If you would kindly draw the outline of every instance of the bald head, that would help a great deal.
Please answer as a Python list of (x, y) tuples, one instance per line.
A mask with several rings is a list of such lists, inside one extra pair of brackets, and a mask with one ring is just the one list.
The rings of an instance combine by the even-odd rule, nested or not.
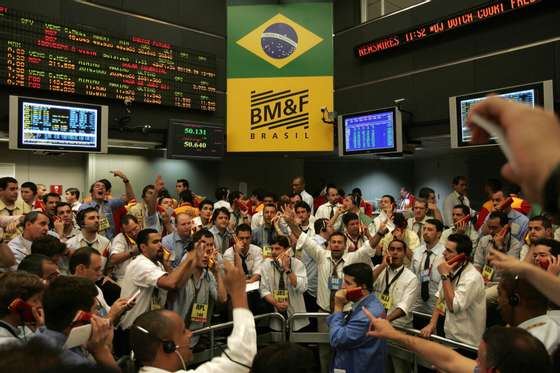
[(305, 188), (305, 181), (303, 177), (301, 176), (296, 176), (292, 181), (292, 189), (293, 193), (301, 193)]
[[(162, 341), (173, 341), (173, 334), (179, 324), (183, 324), (182, 320), (175, 312), (167, 310), (155, 310), (144, 313), (135, 320), (134, 324), (130, 329), (130, 342), (135, 355), (142, 364), (148, 364), (154, 361), (159, 351), (163, 349), (162, 345)], [(143, 332), (144, 330), (150, 333)]]

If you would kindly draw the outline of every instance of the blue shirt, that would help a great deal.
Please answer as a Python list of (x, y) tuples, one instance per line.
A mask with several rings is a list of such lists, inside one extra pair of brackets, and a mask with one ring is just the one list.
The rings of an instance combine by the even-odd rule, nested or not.
[(384, 308), (374, 294), (372, 293), (352, 306), (352, 311), (348, 317), (342, 312), (338, 312), (331, 315), (326, 319), (329, 326), (329, 337), (331, 346), (334, 351), (330, 372), (332, 372), (336, 369), (341, 369), (346, 371), (346, 373), (384, 373), (385, 359), (387, 351), (386, 341), (367, 336), (367, 332), (369, 328), (370, 322), (368, 318), (362, 310), (362, 306), (366, 308), (376, 317), (380, 317), (384, 312)]
[[(113, 215), (113, 211), (118, 209), (124, 206), (125, 202), (123, 199), (118, 198), (114, 198), (103, 202), (102, 208), (103, 206), (103, 213), (105, 216), (108, 220), (110, 227), (106, 230), (104, 236), (111, 240), (112, 240), (115, 235), (115, 223)], [(102, 213), (99, 211), (101, 206), (95, 201), (84, 203), (80, 206), (80, 211), (86, 208), (93, 207), (97, 209), (100, 215), (100, 220)]]
[(33, 338), (34, 340), (38, 340), (51, 347), (61, 351), (60, 355), (63, 365), (75, 366), (78, 365), (94, 365), (95, 361), (89, 359), (89, 353), (84, 349), (80, 347), (69, 349), (63, 348), (64, 345), (68, 337), (62, 333), (45, 328), (47, 327), (43, 327), (38, 330)]
[(526, 216), (514, 209), (511, 209), (507, 216), (511, 226), (512, 223), (519, 225), (519, 230), (516, 232), (514, 232), (513, 226), (511, 230), (513, 236), (520, 242), (524, 242), (525, 236), (528, 230), (528, 224), (529, 220)]
[(186, 247), (192, 240), (191, 236), (184, 240), (180, 238), (176, 231), (163, 237), (162, 241), (162, 245), (169, 250), (173, 250), (174, 254), (174, 259), (171, 263), (172, 267), (175, 268), (179, 265), (182, 259), (186, 249)]
[(252, 243), (262, 248), (266, 246), (271, 246), (271, 241), (277, 237), (276, 229), (272, 226), (267, 227), (264, 223), (263, 225), (259, 227), (252, 232)]

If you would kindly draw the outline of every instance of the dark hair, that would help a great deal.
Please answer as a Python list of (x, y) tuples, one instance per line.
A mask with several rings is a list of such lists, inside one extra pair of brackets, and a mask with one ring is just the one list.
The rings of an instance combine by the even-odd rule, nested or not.
[(345, 234), (341, 232), (336, 231), (331, 234), (330, 235), (328, 239), (329, 242), (333, 237), (338, 236), (343, 237), (343, 238), (346, 243), (347, 238)]
[(256, 188), (258, 189), (253, 190), (251, 194), (253, 196), (255, 196), (258, 201), (263, 201), (265, 192), (264, 189), (260, 188)]
[(215, 196), (218, 201), (227, 199), (229, 192), (229, 190), (225, 187), (218, 187), (215, 191)]
[(453, 205), (453, 209), (461, 209), (464, 215), (466, 216), (470, 215), (470, 207), (463, 204), (459, 204), (454, 206)]
[(27, 188), (31, 190), (34, 195), (36, 195), (38, 190), (37, 186), (35, 183), (28, 181), (21, 184), (20, 189), (23, 188)]
[(5, 189), (7, 188), (8, 184), (13, 183), (17, 184), (18, 183), (16, 179), (12, 177), (4, 177), (0, 178), (0, 189), (6, 190)]
[[(158, 350), (163, 340), (171, 340), (171, 336), (174, 330), (175, 326), (171, 319), (165, 316), (173, 311), (165, 310), (153, 310), (144, 313), (136, 318), (133, 325), (130, 329), (130, 343), (136, 359), (142, 364), (149, 364), (155, 359)], [(138, 328), (138, 326), (149, 332), (148, 334)]]
[(358, 220), (359, 222), (359, 218), (358, 215), (352, 212), (348, 212), (344, 214), (342, 218), (342, 223), (343, 221), (344, 226), (347, 226), (350, 222), (354, 220)]
[(436, 231), (438, 232), (442, 232), (444, 227), (442, 222), (440, 220), (436, 219), (427, 219), (426, 222), (428, 224), (434, 225), (436, 227)]
[(351, 194), (358, 194), (359, 196), (363, 196), (362, 195), (361, 189), (356, 187), (357, 188), (353, 188)]
[(71, 205), (69, 203), (65, 202), (57, 202), (56, 205), (55, 210), (55, 214), (58, 214), (58, 209), (61, 207), (67, 206), (68, 207), (71, 209), (72, 209)]
[(277, 204), (271, 203), (267, 203), (269, 204), (265, 204), (263, 208), (263, 213), (264, 211), (264, 209), (268, 207), (272, 207), (276, 210), (278, 210), (278, 209), (276, 205)]
[(225, 207), (220, 207), (216, 209), (215, 208), (212, 215), (211, 222), (213, 222), (214, 223), (220, 213), (227, 215), (228, 219), (230, 217), (230, 213), (228, 209)]
[(107, 179), (101, 179), (97, 181), (103, 184), (104, 184), (106, 191), (110, 191), (112, 189), (112, 185), (110, 181)]
[(428, 187), (423, 187), (419, 189), (418, 197), (428, 200), (430, 196), (430, 194), (434, 194), (435, 196), (435, 192), (432, 188)]
[(45, 287), (40, 277), (26, 271), (19, 271), (15, 272), (8, 272), (0, 273), (0, 318), (10, 313), (8, 308), (12, 301), (18, 298), (26, 301), (34, 295), (43, 292)]
[(179, 179), (175, 182), (177, 183), (181, 183), (185, 188), (189, 189), (190, 187), (188, 180), (184, 179)]
[(86, 208), (79, 210), (76, 216), (76, 221), (79, 227), (82, 228), (85, 224), (85, 218), (88, 213), (94, 212), (98, 213), (97, 209), (94, 207), (86, 207)]
[(243, 194), (239, 191), (233, 191), (229, 193), (228, 200), (229, 202), (232, 206), (233, 208), (234, 201), (241, 197)]
[(42, 254), (30, 254), (23, 258), (23, 260), (18, 264), (17, 270), (33, 274), (43, 279), (44, 274), (43, 269), (43, 263), (46, 261), (53, 262), (50, 258)]
[(204, 237), (210, 238), (214, 238), (214, 235), (206, 228), (196, 231), (192, 237), (193, 248), (194, 246), (194, 244), (198, 242)]
[(139, 248), (140, 248), (142, 244), (148, 244), (150, 234), (156, 234), (159, 232), (156, 230), (151, 228), (147, 228), (142, 230), (138, 233), (136, 240), (137, 246)]
[(497, 191), (502, 190), (502, 184), (500, 180), (491, 178), (489, 179), (487, 179), (484, 185), (489, 187), (490, 189), (493, 193)]
[(149, 190), (155, 190), (155, 186), (152, 184), (151, 184), (144, 186), (144, 188), (142, 190), (141, 197), (144, 198), (146, 194)]
[(127, 225), (132, 221), (138, 224), (138, 220), (136, 217), (136, 216), (129, 214), (125, 214), (120, 218), (120, 222), (121, 226)]
[(371, 292), (373, 287), (373, 274), (370, 265), (363, 263), (356, 263), (345, 266), (343, 269), (343, 274), (354, 277), (356, 284), (359, 286), (365, 285), (366, 289)]
[(395, 198), (391, 195), (385, 194), (387, 195), (383, 195), (382, 198), (388, 198), (392, 204), (395, 204)]
[[(44, 341), (38, 338), (31, 338), (25, 343), (16, 343), (6, 344), (0, 351), (0, 371), (5, 372), (19, 373), (28, 372), (39, 372), (44, 373), (50, 370), (53, 372), (59, 373), (62, 362), (60, 351), (51, 344)], [(83, 371), (81, 367), (77, 369), (73, 366), (74, 371)]]
[(314, 223), (314, 230), (316, 234), (319, 234), (321, 232), (325, 232), (327, 229), (329, 219), (325, 218), (318, 218), (320, 219), (316, 219)]
[(495, 212), (491, 212), (488, 218), (488, 220), (497, 218), (500, 220), (500, 224), (501, 226), (505, 226), (508, 222), (509, 221), (507, 216), (508, 215), (503, 212), (497, 211), (493, 211)]
[(29, 223), (34, 224), (40, 215), (42, 215), (46, 217), (48, 220), (48, 216), (44, 213), (41, 211), (32, 211), (25, 215), (25, 216), (22, 224), (24, 228), (28, 222)]
[(32, 242), (31, 249), (31, 254), (41, 254), (51, 258), (55, 256), (63, 254), (66, 250), (66, 244), (62, 242), (57, 238), (48, 234)]
[(69, 270), (71, 274), (75, 274), (76, 267), (79, 265), (83, 265), (87, 267), (91, 266), (91, 255), (101, 255), (95, 248), (86, 246), (78, 249), (73, 254), (70, 258), (69, 263)]
[(329, 189), (335, 189), (337, 192), (338, 194), (338, 189), (336, 185), (332, 184), (327, 184), (326, 188), (325, 189), (326, 194), (328, 194)]
[(59, 276), (50, 283), (43, 296), (43, 305), (45, 320), (45, 324), (47, 328), (55, 331), (61, 332), (71, 324), (76, 314), (79, 310), (90, 312), (98, 292), (93, 282), (89, 279), (70, 276)]
[(69, 193), (74, 196), (78, 199), (80, 198), (80, 193), (79, 189), (78, 189), (74, 187), (70, 187), (65, 190), (65, 193)]
[(279, 236), (281, 235), (271, 239), (271, 245), (277, 244), (281, 246), (285, 249), (289, 248), (290, 246), (290, 244), (288, 238), (284, 236)]
[(50, 192), (42, 196), (42, 201), (46, 204), (48, 200), (49, 197), (61, 199), (61, 197), (58, 193)]
[(302, 200), (303, 201), (299, 201), (294, 205), (294, 209), (296, 212), (298, 208), (304, 208), (307, 212), (311, 212), (311, 208), (310, 207), (306, 202)]
[(545, 246), (550, 248), (550, 254), (556, 257), (560, 254), (560, 242), (556, 240), (547, 238), (541, 238), (532, 243), (534, 245), (540, 245)]
[(448, 240), (449, 241), (453, 242), (457, 244), (456, 250), (458, 254), (464, 253), (467, 258), (470, 258), (472, 251), (472, 243), (471, 239), (467, 236), (463, 234), (455, 233), (449, 235)]
[(542, 342), (533, 336), (526, 330), (516, 327), (492, 326), (484, 332), (483, 339), (486, 344), (486, 366), (502, 373), (524, 373), (529, 372), (552, 373), (552, 364), (547, 351)]
[(241, 224), (236, 227), (235, 232), (237, 234), (240, 232), (249, 232), (250, 234), (252, 233), (252, 229), (251, 229), (250, 225), (246, 224)]
[(179, 199), (182, 203), (186, 202), (187, 203), (193, 204), (194, 202), (194, 198), (193, 194), (190, 190), (186, 189), (188, 190), (183, 190), (183, 191), (179, 193)]
[(311, 373), (315, 372), (314, 359), (313, 354), (309, 349), (294, 343), (283, 343), (270, 345), (258, 351), (254, 359), (250, 373)]
[(452, 183), (454, 185), (458, 185), (461, 180), (466, 182), (467, 180), (468, 179), (464, 176), (455, 176), (454, 178), (453, 176)]
[(420, 202), (418, 203), (423, 203), (426, 209), (428, 209), (428, 203), (427, 199), (420, 197), (419, 197), (415, 199), (414, 203)]
[(393, 222), (395, 226), (395, 227), (403, 229), (407, 227), (408, 225), (407, 221), (403, 214), (401, 213), (395, 213), (393, 216)]
[(401, 240), (402, 239), (393, 238), (391, 242), (390, 242), (388, 246), (390, 246), (393, 242), (397, 242), (403, 245), (404, 252), (406, 253), (407, 251), (408, 246), (405, 241)]
[(275, 196), (277, 195), (271, 192), (265, 192), (263, 196), (263, 200), (268, 197), (271, 197), (273, 201), (273, 202), (277, 202), (278, 200), (277, 196)]
[(214, 202), (212, 202), (212, 201), (208, 199), (204, 199), (204, 200), (200, 202), (199, 207), (200, 210), (202, 210), (205, 205), (210, 205), (213, 209)]
[(540, 221), (544, 228), (547, 229), (551, 229), (552, 227), (552, 225), (550, 219), (543, 215), (538, 215), (529, 219), (529, 222), (538, 221)]

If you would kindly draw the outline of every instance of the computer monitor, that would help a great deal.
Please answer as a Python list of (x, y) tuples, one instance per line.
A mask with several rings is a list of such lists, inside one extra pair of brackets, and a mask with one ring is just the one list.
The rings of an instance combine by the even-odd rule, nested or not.
[(369, 154), (402, 153), (402, 124), (400, 111), (395, 107), (390, 107), (355, 113), (347, 114), (339, 116), (338, 121), (338, 130), (339, 156), (348, 156)]
[(172, 119), (169, 121), (167, 147), (167, 157), (172, 159), (191, 158), (220, 158), (224, 156), (225, 148), (225, 137), (224, 133), (225, 127), (213, 124), (208, 124)]
[(63, 152), (87, 152), (106, 153), (108, 142), (108, 106), (65, 101), (47, 100), (38, 98), (15, 96), (11, 95), (9, 99), (9, 149)]
[(458, 96), (449, 97), (451, 148), (462, 148), (466, 147), (496, 145), (495, 141), (492, 138), (490, 144), (476, 145), (470, 144), (471, 136), (471, 132), (467, 125), (467, 119), (470, 108), (477, 103), (485, 99), (490, 94), (494, 94), (505, 99), (514, 101), (527, 103), (533, 107), (538, 106), (544, 107), (547, 110), (553, 111), (553, 95), (552, 80), (547, 81), (497, 89)]

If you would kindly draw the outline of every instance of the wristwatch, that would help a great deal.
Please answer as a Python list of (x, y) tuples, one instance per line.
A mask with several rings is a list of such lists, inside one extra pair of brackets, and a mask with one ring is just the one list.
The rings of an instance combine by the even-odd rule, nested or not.
[(442, 281), (448, 280), (449, 279), (449, 275), (447, 274), (441, 274), (440, 277)]

